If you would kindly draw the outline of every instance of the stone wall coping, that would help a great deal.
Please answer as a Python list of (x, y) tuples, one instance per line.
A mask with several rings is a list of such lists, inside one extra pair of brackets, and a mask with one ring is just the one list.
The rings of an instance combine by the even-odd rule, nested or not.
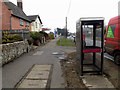
[(16, 44), (28, 42), (26, 40), (24, 41), (19, 41), (11, 43), (1, 44), (0, 45), (0, 46), (13, 44), (15, 43)]

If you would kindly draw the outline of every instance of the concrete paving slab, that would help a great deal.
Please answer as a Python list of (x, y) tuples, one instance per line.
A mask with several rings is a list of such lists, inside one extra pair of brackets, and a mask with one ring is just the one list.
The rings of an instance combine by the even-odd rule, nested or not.
[(32, 67), (32, 71), (50, 71), (52, 66), (50, 65), (35, 65), (33, 69)]
[(26, 78), (27, 79), (33, 79), (46, 80), (49, 78), (49, 71), (38, 71), (40, 72), (36, 71), (31, 71)]
[[(112, 84), (106, 77), (99, 75), (100, 76), (94, 75), (86, 75), (82, 76), (83, 83), (90, 89), (95, 88), (114, 88), (114, 86)], [(114, 90), (115, 90), (116, 89), (114, 89)]]
[(16, 85), (16, 88), (46, 88), (50, 86), (50, 77), (51, 69), (52, 65), (35, 65), (31, 68), (33, 69), (30, 69), (29, 73)]
[(47, 80), (29, 80), (25, 79), (20, 85), (18, 88), (46, 88), (47, 84)]

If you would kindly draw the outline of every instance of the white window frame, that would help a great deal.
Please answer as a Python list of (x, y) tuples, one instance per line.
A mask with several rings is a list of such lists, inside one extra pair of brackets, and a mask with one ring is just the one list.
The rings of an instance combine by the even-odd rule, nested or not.
[(20, 25), (23, 26), (24, 24), (23, 25), (23, 21), (24, 20), (20, 19)]
[(35, 27), (38, 28), (37, 26), (37, 22), (35, 22)]
[(29, 26), (29, 22), (26, 22), (26, 26), (30, 27)]

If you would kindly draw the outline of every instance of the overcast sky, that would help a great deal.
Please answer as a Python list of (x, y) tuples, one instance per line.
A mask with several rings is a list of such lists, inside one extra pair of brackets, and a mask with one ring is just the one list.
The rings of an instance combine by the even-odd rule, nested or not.
[[(84, 17), (104, 17), (105, 19), (105, 24), (107, 24), (110, 18), (114, 17), (118, 15), (118, 3), (120, 0), (71, 0), (71, 6), (70, 3), (70, 0), (22, 0), (23, 2), (23, 8), (24, 12), (28, 15), (39, 15), (43, 23), (43, 27), (47, 27), (53, 29), (58, 27), (60, 28), (64, 28), (65, 26), (65, 17), (67, 16), (68, 18), (68, 28), (70, 31), (71, 32), (75, 32), (76, 30), (76, 22), (79, 18)], [(17, 3), (17, 0), (9, 0), (15, 4)], [(69, 6), (69, 4), (70, 6), (70, 10), (68, 14), (68, 16), (67, 14)]]

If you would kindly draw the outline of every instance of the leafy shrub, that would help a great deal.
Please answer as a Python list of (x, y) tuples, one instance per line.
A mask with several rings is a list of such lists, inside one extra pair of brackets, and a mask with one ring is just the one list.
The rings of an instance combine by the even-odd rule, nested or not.
[(30, 45), (35, 41), (31, 38), (30, 38), (27, 40), (29, 45)]
[(13, 40), (18, 41), (22, 41), (23, 40), (22, 36), (18, 35), (13, 35)]
[(44, 35), (38, 32), (35, 32), (35, 39), (37, 40), (41, 40), (43, 36)]
[(38, 40), (41, 44), (42, 37), (44, 36), (42, 33), (38, 32), (30, 32), (30, 37), (34, 40), (33, 43), (34, 45), (38, 45)]
[(35, 35), (34, 32), (31, 31), (30, 33), (30, 37), (34, 39), (35, 39)]
[(41, 36), (39, 32), (30, 32), (30, 37), (34, 39), (35, 40), (40, 40), (42, 36)]
[(50, 39), (54, 39), (54, 34), (52, 33), (50, 34), (49, 35)]
[(3, 31), (2, 32), (2, 43), (5, 43), (9, 41), (8, 36), (10, 33)]
[(8, 32), (3, 31), (2, 34), (2, 42), (3, 44), (16, 42), (18, 41), (22, 41), (23, 40), (21, 36), (19, 35), (12, 35)]
[(14, 38), (14, 36), (13, 35), (9, 35), (6, 37), (10, 40), (13, 40)]
[(39, 33), (43, 34), (45, 37), (45, 38), (49, 36), (48, 35), (46, 32), (40, 31)]

